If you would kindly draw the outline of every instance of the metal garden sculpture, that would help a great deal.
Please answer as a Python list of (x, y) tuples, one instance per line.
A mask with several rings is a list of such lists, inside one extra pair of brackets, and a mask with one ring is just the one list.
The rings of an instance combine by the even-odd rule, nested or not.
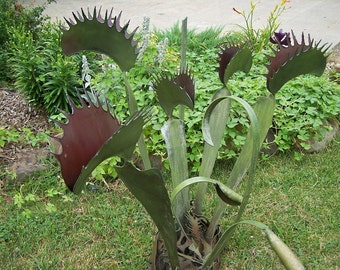
[[(241, 70), (248, 73), (252, 65), (252, 52), (246, 47), (233, 45), (224, 47), (219, 55), (219, 75), (223, 87), (215, 93), (205, 112), (202, 127), (205, 144), (199, 176), (191, 178), (187, 167), (185, 132), (183, 119), (175, 117), (173, 112), (179, 105), (194, 110), (194, 83), (187, 69), (181, 71), (172, 77), (158, 75), (154, 77), (154, 89), (161, 107), (167, 115), (168, 119), (161, 130), (166, 144), (170, 166), (173, 188), (170, 197), (160, 170), (151, 167), (147, 160), (147, 153), (141, 131), (153, 115), (153, 109), (149, 105), (139, 110), (130, 85), (126, 81), (126, 88), (131, 117), (122, 125), (107, 107), (105, 110), (99, 101), (85, 101), (81, 99), (82, 105), (79, 109), (71, 103), (72, 113), (66, 115), (68, 122), (59, 124), (64, 132), (62, 138), (54, 138), (61, 144), (61, 151), (55, 154), (61, 165), (62, 175), (69, 189), (78, 194), (82, 191), (91, 172), (104, 160), (112, 156), (120, 156), (120, 163), (115, 168), (120, 178), (131, 192), (140, 202), (150, 215), (158, 229), (159, 233), (155, 239), (149, 269), (220, 269), (220, 255), (232, 236), (236, 227), (243, 224), (253, 225), (263, 230), (273, 248), (287, 269), (304, 269), (303, 265), (288, 247), (265, 225), (256, 221), (242, 220), (242, 215), (248, 202), (254, 180), (255, 168), (260, 148), (271, 125), (275, 106), (275, 95), (286, 82), (297, 76), (308, 73), (319, 76), (323, 73), (326, 63), (325, 46), (321, 46), (308, 36), (307, 41), (303, 35), (300, 44), (292, 31), (291, 36), (293, 43), (287, 37), (284, 44), (280, 44), (280, 38), (273, 36), (273, 40), (278, 44), (273, 56), (268, 56), (269, 61), (267, 77), (268, 95), (261, 97), (253, 108), (244, 100), (232, 95), (228, 89), (228, 81), (235, 72)], [(137, 43), (134, 39), (135, 30), (129, 34), (127, 30), (129, 23), (120, 26), (121, 13), (116, 18), (112, 11), (106, 11), (104, 18), (97, 9), (86, 13), (82, 8), (81, 12), (74, 13), (74, 20), (66, 20), (69, 28), (64, 30), (61, 44), (64, 52), (69, 55), (85, 50), (91, 50), (111, 57), (125, 75), (134, 65), (138, 52)], [(210, 178), (212, 173), (223, 135), (230, 108), (233, 102), (239, 102), (249, 115), (250, 125), (245, 144), (228, 178), (223, 183)], [(220, 200), (210, 221), (202, 215), (208, 183), (213, 185)], [(227, 207), (237, 207), (239, 212), (228, 229), (220, 229), (220, 220)], [(130, 160), (137, 144), (143, 156), (145, 170), (138, 169)], [(245, 179), (245, 188), (242, 195), (237, 192), (237, 187)], [(189, 191), (193, 186), (195, 197), (191, 197)]]

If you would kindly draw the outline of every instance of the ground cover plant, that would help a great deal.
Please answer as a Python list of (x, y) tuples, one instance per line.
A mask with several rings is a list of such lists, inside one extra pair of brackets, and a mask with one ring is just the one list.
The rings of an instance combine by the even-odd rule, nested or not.
[[(39, 28), (43, 23), (47, 21), (47, 17), (43, 16), (43, 12), (46, 6), (42, 5), (31, 8), (27, 8), (18, 2), (14, 0), (2, 0), (0, 3), (0, 10), (1, 14), (0, 23), (0, 84), (6, 84), (10, 79), (10, 68), (8, 62), (8, 57), (7, 52), (10, 48), (7, 42), (12, 36), (11, 30), (20, 28), (30, 32), (30, 33), (35, 36), (39, 33)], [(54, 1), (52, 0), (47, 0), (46, 5)]]
[[(121, 159), (114, 167), (120, 178), (149, 214), (160, 232), (155, 239), (149, 269), (220, 269), (220, 254), (229, 242), (238, 225), (251, 225), (263, 230), (271, 246), (287, 269), (304, 269), (303, 265), (295, 255), (269, 227), (257, 221), (241, 219), (248, 203), (254, 180), (256, 164), (260, 148), (272, 123), (275, 106), (275, 96), (282, 86), (295, 77), (305, 74), (322, 75), (326, 65), (326, 46), (316, 42), (309, 37), (305, 39), (303, 34), (299, 43), (293, 32), (289, 33), (278, 32), (271, 38), (278, 48), (268, 57), (269, 61), (266, 86), (270, 94), (259, 97), (253, 108), (245, 100), (231, 94), (228, 88), (228, 81), (237, 70), (248, 72), (252, 64), (251, 50), (245, 44), (227, 44), (219, 54), (219, 77), (223, 85), (213, 96), (205, 111), (202, 130), (205, 143), (199, 175), (191, 178), (188, 170), (184, 120), (184, 106), (194, 110), (195, 88), (185, 59), (186, 41), (185, 20), (183, 26), (181, 61), (180, 71), (176, 75), (160, 74), (153, 75), (153, 87), (160, 105), (168, 119), (162, 127), (161, 132), (166, 145), (173, 190), (170, 198), (162, 174), (158, 169), (152, 168), (144, 139), (143, 128), (152, 117), (153, 109), (149, 106), (139, 109), (133, 90), (126, 75), (136, 62), (138, 52), (134, 38), (135, 31), (127, 33), (128, 24), (122, 27), (120, 21), (121, 15), (113, 18), (113, 10), (106, 12), (104, 17), (95, 8), (93, 13), (82, 10), (74, 15), (74, 20), (67, 20), (69, 29), (64, 30), (62, 41), (63, 52), (69, 55), (85, 50), (93, 50), (104, 54), (114, 60), (123, 75), (130, 118), (122, 123), (110, 111), (108, 103), (102, 105), (96, 93), (92, 91), (90, 96), (80, 97), (81, 108), (71, 104), (72, 114), (65, 114), (68, 122), (59, 124), (63, 131), (61, 138), (55, 138), (55, 147), (61, 149), (54, 153), (61, 165), (62, 175), (69, 189), (78, 194), (83, 190), (91, 173), (103, 160), (115, 156)], [(214, 167), (232, 100), (245, 109), (249, 119), (249, 130), (241, 152), (233, 167), (227, 180), (220, 181), (210, 178)], [(220, 199), (210, 221), (203, 216), (208, 183), (213, 184)], [(236, 216), (222, 234), (220, 228), (221, 218), (228, 205), (239, 207)], [(131, 161), (137, 142), (144, 170), (138, 170)], [(194, 198), (190, 196), (189, 188), (194, 184), (198, 184)], [(236, 192), (236, 188), (243, 182), (246, 178), (242, 195)], [(179, 111), (174, 110), (180, 105)]]

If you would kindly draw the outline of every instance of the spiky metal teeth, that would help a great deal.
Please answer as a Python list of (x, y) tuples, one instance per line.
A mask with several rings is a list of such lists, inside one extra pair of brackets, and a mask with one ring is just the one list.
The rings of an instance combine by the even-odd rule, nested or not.
[(321, 42), (316, 42), (308, 35), (307, 41), (303, 32), (301, 36), (301, 42), (299, 43), (293, 31), (291, 31), (292, 42), (290, 42), (285, 45), (279, 43), (277, 50), (273, 50), (274, 56), (266, 55), (270, 62), (267, 66), (268, 72), (266, 76), (267, 78), (267, 88), (273, 95), (288, 81), (302, 74), (311, 74), (319, 76), (322, 74), (326, 66), (327, 55), (326, 51), (331, 47), (326, 44), (319, 46)]
[(101, 14), (101, 7), (98, 11), (95, 6), (92, 12), (88, 7), (87, 12), (83, 9), (73, 13), (73, 18), (67, 19), (65, 18), (68, 28), (64, 28), (61, 43), (63, 51), (67, 56), (82, 51), (95, 51), (106, 55), (113, 59), (118, 65), (122, 71), (127, 71), (134, 66), (138, 54), (137, 41), (133, 39), (138, 28), (135, 28), (130, 34), (128, 31), (130, 20), (124, 25), (121, 24), (122, 11), (116, 16), (113, 15), (113, 8), (110, 11), (106, 10), (104, 18)]
[[(115, 26), (115, 29), (119, 32), (123, 31), (125, 32), (128, 28), (130, 24), (130, 20), (123, 25), (123, 27), (121, 23), (122, 11), (120, 11), (118, 15), (114, 17), (114, 10), (112, 7), (110, 10), (106, 10), (105, 13), (105, 17), (102, 16), (102, 10), (101, 6), (97, 12), (97, 7), (94, 7), (93, 12), (91, 12), (89, 6), (87, 9), (87, 14), (84, 9), (83, 7), (80, 11), (72, 12), (73, 18), (68, 18), (64, 17), (65, 20), (69, 27), (76, 25), (78, 23), (83, 23), (86, 21), (93, 21), (94, 19), (98, 22), (102, 24), (106, 23), (108, 27), (112, 27)], [(130, 34), (128, 34), (127, 38), (129, 38), (133, 35), (134, 35), (138, 28), (137, 26)], [(69, 29), (65, 29), (66, 32)]]
[(172, 77), (166, 75), (160, 76), (155, 75), (154, 78), (155, 81), (154, 88), (157, 94), (158, 100), (161, 106), (167, 115), (171, 116), (176, 106), (180, 104), (186, 106), (191, 109), (195, 108), (194, 107), (194, 101), (195, 95), (194, 82), (190, 75), (189, 70), (185, 70)]

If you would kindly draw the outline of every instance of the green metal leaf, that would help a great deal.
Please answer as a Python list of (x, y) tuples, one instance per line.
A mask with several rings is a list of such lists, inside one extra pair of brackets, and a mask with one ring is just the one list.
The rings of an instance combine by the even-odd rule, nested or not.
[(71, 55), (80, 51), (85, 50), (95, 51), (106, 55), (113, 59), (118, 65), (122, 71), (128, 71), (133, 67), (137, 58), (137, 50), (136, 48), (137, 42), (132, 39), (137, 29), (135, 29), (130, 35), (127, 31), (129, 23), (128, 23), (122, 27), (120, 24), (121, 13), (117, 16), (113, 17), (113, 8), (110, 12), (106, 11), (105, 18), (102, 18), (101, 14), (101, 9), (99, 9), (98, 14), (95, 7), (92, 15), (88, 8), (88, 14), (85, 14), (85, 10), (81, 9), (81, 13), (73, 14), (75, 22), (71, 19), (65, 19), (69, 27), (68, 31), (64, 28), (61, 43), (63, 51), (66, 55)]
[(252, 65), (252, 54), (249, 48), (243, 47), (234, 46), (230, 46), (225, 48), (220, 54), (219, 69), (219, 75), (222, 82), (225, 86), (228, 81), (234, 73), (238, 71), (249, 72)]
[(267, 67), (268, 68), (267, 81), (267, 88), (272, 94), (276, 94), (280, 90), (282, 86), (290, 80), (300, 75), (306, 74), (310, 74), (318, 76), (321, 76), (325, 70), (327, 59), (325, 52), (328, 48), (324, 49), (325, 45), (318, 48), (319, 42), (315, 44), (308, 35), (308, 41), (306, 44), (303, 33), (301, 44), (299, 44), (293, 32), (292, 33), (294, 41), (294, 45), (290, 44), (287, 46), (280, 45), (278, 50), (273, 57), (268, 56), (270, 63)]
[(239, 205), (241, 204), (243, 199), (242, 196), (237, 193), (222, 183), (216, 180), (207, 177), (201, 176), (197, 176), (199, 177), (195, 177), (187, 179), (176, 186), (173, 191), (171, 195), (171, 202), (173, 202), (178, 194), (183, 190), (191, 185), (195, 184), (204, 183), (209, 183), (214, 184), (215, 187), (218, 195), (225, 203), (232, 205)]
[(272, 231), (267, 227), (264, 230), (264, 231), (271, 246), (276, 253), (280, 259), (281, 263), (284, 265), (287, 270), (304, 270), (305, 268), (301, 262), (298, 258), (288, 246)]
[(242, 224), (246, 224), (253, 225), (261, 229), (263, 229), (267, 227), (266, 225), (256, 221), (248, 220), (238, 222), (234, 223), (227, 228), (224, 232), (221, 237), (216, 244), (210, 254), (208, 254), (202, 267), (202, 269), (208, 269), (213, 263), (219, 255), (225, 249), (229, 242), (237, 226), (238, 226)]
[(169, 197), (161, 174), (158, 169), (152, 169), (144, 171), (141, 171), (135, 168), (131, 163), (127, 162), (121, 167), (115, 167), (118, 174), (131, 193), (140, 201), (155, 223), (164, 241), (171, 263), (172, 268), (174, 269), (179, 266), (179, 262), (177, 252), (177, 240), (176, 229), (170, 203)]
[(215, 188), (218, 195), (224, 202), (230, 205), (237, 206), (241, 205), (243, 198), (242, 196), (237, 193), (233, 190), (226, 186), (221, 184), (215, 184)]
[(215, 260), (219, 255), (226, 247), (237, 226), (242, 225), (251, 225), (256, 227), (264, 231), (273, 249), (276, 253), (287, 270), (304, 270), (305, 268), (298, 258), (286, 244), (269, 229), (267, 225), (263, 224), (263, 223), (252, 220), (244, 220), (232, 224), (228, 228), (223, 234), (215, 246), (212, 251), (207, 257), (202, 267), (203, 269), (207, 269)]
[[(203, 130), (203, 134), (209, 134), (208, 136), (211, 144), (205, 142), (204, 146), (203, 155), (199, 175), (201, 176), (210, 177), (213, 170), (220, 146), (224, 135), (227, 118), (229, 114), (230, 108), (230, 99), (225, 99), (218, 103), (214, 109), (210, 114), (205, 116), (202, 125)], [(197, 214), (201, 214), (201, 209), (203, 205), (203, 200), (205, 199), (205, 195), (207, 184), (199, 184), (195, 197), (196, 208)], [(216, 92), (212, 100), (225, 96), (229, 96), (230, 92), (226, 88), (222, 88)]]
[(237, 226), (244, 225), (242, 224), (250, 225), (254, 226), (264, 231), (271, 246), (280, 259), (281, 263), (285, 266), (286, 269), (291, 270), (304, 270), (305, 268), (298, 258), (294, 253), (274, 232), (268, 228), (268, 226), (260, 222), (253, 220), (241, 220), (243, 221), (236, 222), (229, 226), (229, 227), (223, 234), (219, 240), (210, 254), (209, 254), (204, 263), (203, 268), (204, 269), (213, 263), (219, 255), (226, 247)]
[(193, 83), (190, 77), (188, 76), (183, 80), (183, 74), (179, 74), (176, 78), (172, 79), (165, 77), (156, 78), (155, 87), (154, 87), (157, 94), (158, 100), (160, 105), (168, 116), (171, 116), (176, 106), (180, 104), (188, 107), (192, 110), (194, 108), (193, 91)]
[[(256, 164), (260, 147), (264, 139), (271, 124), (273, 113), (275, 106), (275, 100), (273, 96), (268, 97), (262, 97), (257, 102), (254, 109), (245, 101), (237, 97), (229, 97), (240, 103), (247, 111), (250, 122), (250, 127), (246, 139), (246, 141), (238, 158), (234, 165), (233, 169), (227, 182), (227, 186), (233, 190), (240, 184), (248, 170), (249, 172), (249, 177), (246, 183), (245, 191), (243, 195), (243, 199), (236, 217), (235, 222), (239, 221), (249, 200), (250, 193), (254, 182)], [(220, 218), (225, 210), (225, 204), (219, 201), (210, 224), (207, 231), (207, 236), (209, 240), (212, 236)]]
[(111, 138), (106, 141), (96, 154), (83, 169), (80, 174), (75, 184), (73, 189), (74, 193), (79, 194), (83, 189), (85, 185), (88, 178), (92, 172), (100, 163), (108, 158), (113, 156), (117, 156), (121, 157), (125, 159), (130, 159), (134, 151), (137, 142), (141, 135), (144, 124), (150, 119), (151, 115), (150, 107), (145, 109), (134, 114), (132, 118), (117, 131)]
[[(166, 144), (168, 157), (169, 162), (171, 171), (171, 177), (173, 185), (176, 186), (188, 178), (189, 173), (188, 170), (187, 156), (186, 141), (183, 121), (179, 119), (170, 118), (164, 125), (161, 130), (164, 139)], [(179, 221), (182, 222), (186, 215), (187, 211), (189, 207), (189, 193), (188, 189), (182, 190), (180, 195), (173, 204), (175, 214)]]
[[(259, 147), (262, 144), (272, 123), (272, 118), (274, 113), (275, 105), (275, 97), (271, 95), (269, 96), (259, 98), (254, 107), (255, 112), (258, 120), (259, 137), (256, 143)], [(253, 151), (253, 147), (254, 140), (251, 133), (248, 133), (245, 143), (237, 160), (234, 166), (228, 181), (228, 186), (235, 189), (242, 180), (244, 176), (249, 168), (252, 161)]]
[(211, 146), (217, 145), (218, 149), (225, 129), (225, 123), (230, 110), (230, 92), (225, 88), (221, 88), (215, 95), (206, 110), (203, 118), (202, 129), (203, 135), (205, 142)]

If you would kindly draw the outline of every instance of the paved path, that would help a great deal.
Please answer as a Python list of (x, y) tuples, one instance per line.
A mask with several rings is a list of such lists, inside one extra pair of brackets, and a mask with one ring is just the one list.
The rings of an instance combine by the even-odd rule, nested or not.
[[(116, 13), (123, 11), (122, 20), (124, 22), (131, 20), (131, 28), (141, 25), (144, 16), (150, 17), (151, 23), (159, 28), (169, 28), (176, 22), (188, 17), (188, 27), (201, 30), (210, 26), (224, 26), (225, 31), (236, 28), (236, 24), (244, 24), (242, 17), (231, 9), (234, 7), (240, 10), (250, 11), (250, 6), (249, 0), (169, 0), (165, 1), (157, 0), (104, 0), (100, 1), (86, 0), (57, 0), (57, 4), (53, 3), (47, 7), (46, 12), (53, 19), (66, 17), (68, 18), (72, 16), (72, 11), (78, 11), (81, 7), (88, 8), (86, 7), (102, 6), (103, 10), (114, 8)], [(303, 32), (309, 33), (317, 40), (321, 39), (325, 42), (336, 44), (340, 41), (340, 0), (291, 0), (287, 5), (287, 10), (280, 16), (281, 27), (286, 31), (293, 29), (296, 34)], [(253, 0), (257, 4), (254, 17), (254, 24), (258, 27), (265, 24), (270, 12), (281, 0)], [(27, 0), (22, 2), (27, 4), (33, 2), (38, 5), (46, 1), (43, 0)]]

